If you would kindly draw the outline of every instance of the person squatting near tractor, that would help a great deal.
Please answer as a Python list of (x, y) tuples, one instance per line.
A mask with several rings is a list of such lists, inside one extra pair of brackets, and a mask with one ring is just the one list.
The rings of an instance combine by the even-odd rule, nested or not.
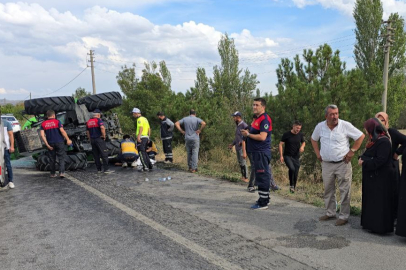
[(258, 210), (267, 209), (270, 201), (270, 180), (271, 176), (270, 174), (269, 165), (271, 158), (271, 143), (272, 121), (268, 114), (266, 112), (266, 101), (262, 98), (255, 98), (253, 104), (253, 113), (258, 117), (253, 122), (249, 131), (247, 130), (241, 130), (242, 135), (248, 138), (247, 141), (247, 153), (251, 153), (255, 170), (255, 179), (258, 189), (259, 199), (250, 209)]
[(157, 116), (161, 121), (160, 126), (160, 130), (161, 138), (163, 146), (163, 150), (165, 155), (165, 159), (164, 163), (171, 163), (173, 162), (172, 143), (174, 124), (170, 119), (165, 116), (164, 112), (159, 112), (158, 111)]
[(140, 109), (134, 107), (132, 111), (133, 117), (137, 119), (136, 135), (137, 141), (137, 145), (142, 165), (142, 170), (147, 171), (152, 170), (153, 168), (148, 155), (146, 151), (147, 149), (147, 144), (148, 144), (151, 132), (150, 126), (148, 120), (144, 117), (142, 115)]
[[(113, 172), (109, 169), (108, 158), (108, 154), (109, 150), (107, 148), (105, 140), (106, 138), (106, 133), (103, 121), (100, 119), (101, 115), (101, 111), (99, 109), (95, 109), (93, 113), (93, 117), (86, 122), (87, 130), (87, 137), (91, 143), (93, 156), (97, 169), (98, 173), (102, 173), (102, 163), (103, 165), (103, 173), (109, 173)], [(102, 162), (99, 160), (102, 159)]]
[(279, 144), (280, 162), (285, 163), (289, 170), (290, 194), (295, 192), (298, 175), (300, 167), (300, 153), (304, 153), (305, 143), (304, 137), (301, 132), (302, 124), (298, 121), (294, 121), (293, 125), (291, 130), (284, 133)]
[(247, 178), (247, 169), (246, 158), (243, 157), (243, 149), (242, 145), (243, 143), (243, 137), (241, 131), (245, 129), (249, 126), (243, 121), (242, 116), (242, 115), (238, 110), (231, 115), (233, 119), (236, 124), (236, 128), (234, 140), (233, 140), (232, 144), (229, 144), (228, 148), (231, 149), (234, 145), (236, 153), (237, 159), (237, 160), (239, 164), (242, 176), (241, 180), (247, 183), (250, 181)]
[(67, 145), (71, 145), (72, 143), (63, 127), (62, 123), (58, 120), (56, 118), (55, 112), (52, 110), (48, 110), (46, 113), (47, 119), (41, 123), (40, 131), (40, 135), (44, 143), (48, 149), (50, 161), (50, 168), (51, 172), (50, 177), (52, 178), (56, 177), (56, 171), (55, 167), (56, 163), (56, 157), (58, 157), (59, 163), (59, 176), (64, 179), (65, 167), (65, 159), (66, 153), (64, 143), (65, 138)]
[(155, 159), (157, 154), (158, 154), (158, 150), (155, 143), (151, 140), (150, 140), (147, 145), (147, 149), (146, 151), (150, 160), (151, 163), (154, 164), (156, 163)]
[(136, 148), (136, 144), (134, 140), (128, 135), (127, 134), (123, 136), (123, 140), (120, 143), (121, 152), (118, 158), (121, 162), (122, 163), (122, 167), (125, 168), (130, 164), (131, 167), (137, 167), (137, 160), (139, 157), (138, 151)]

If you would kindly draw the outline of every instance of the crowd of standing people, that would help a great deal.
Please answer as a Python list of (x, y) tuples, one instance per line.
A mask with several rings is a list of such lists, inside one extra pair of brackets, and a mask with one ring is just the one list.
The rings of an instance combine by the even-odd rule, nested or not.
[[(406, 137), (397, 130), (389, 127), (389, 116), (381, 111), (364, 123), (365, 134), (349, 122), (339, 118), (339, 108), (335, 105), (328, 105), (325, 109), (325, 120), (316, 125), (310, 139), (315, 155), (321, 164), (324, 192), (325, 214), (319, 218), (320, 222), (336, 219), (335, 226), (347, 225), (350, 214), (352, 171), (351, 160), (360, 149), (365, 137), (367, 138), (365, 149), (358, 157), (358, 163), (362, 168), (362, 203), (361, 226), (366, 230), (380, 234), (391, 233), (396, 229), (396, 234), (406, 237), (406, 165), (400, 173), (399, 156), (402, 156), (403, 164), (406, 164)], [(236, 125), (235, 136), (229, 148), (235, 147), (237, 160), (241, 170), (241, 180), (248, 183), (248, 192), (255, 192), (257, 185), (258, 200), (250, 207), (255, 210), (266, 210), (270, 204), (270, 191), (279, 189), (273, 178), (271, 166), (271, 145), (272, 119), (266, 111), (266, 101), (262, 98), (255, 98), (252, 105), (253, 117), (250, 125), (243, 121), (242, 114), (238, 111), (231, 115)], [(196, 116), (196, 111), (191, 109), (188, 116), (174, 123), (162, 111), (156, 114), (160, 122), (160, 132), (166, 163), (173, 163), (172, 142), (174, 128), (184, 135), (188, 168), (191, 173), (198, 172), (198, 160), (200, 144), (200, 134), (207, 124)], [(118, 157), (123, 167), (139, 167), (143, 171), (149, 171), (153, 169), (154, 160), (158, 150), (150, 138), (151, 130), (149, 123), (138, 108), (133, 108), (132, 113), (137, 122), (134, 140), (128, 135), (124, 135), (120, 144), (121, 152)], [(65, 143), (72, 144), (61, 122), (55, 118), (55, 112), (50, 110), (46, 113), (47, 119), (41, 124), (40, 135), (49, 152), (51, 177), (56, 177), (56, 157), (59, 161), (59, 177), (64, 178)], [(287, 165), (291, 193), (295, 193), (300, 169), (300, 154), (303, 153), (306, 145), (304, 136), (301, 132), (302, 124), (298, 121), (294, 121), (291, 130), (284, 132), (278, 147), (281, 162)], [(98, 173), (110, 173), (106, 143), (106, 132), (100, 110), (96, 109), (86, 124), (87, 129), (86, 133), (92, 147), (92, 151)], [(14, 150), (14, 142), (12, 130), (7, 122), (4, 125), (5, 133), (5, 149), (4, 156), (9, 175), (10, 188), (14, 188), (12, 170), (10, 162), (10, 155)], [(336, 183), (339, 190), (341, 204), (337, 219)], [(247, 159), (249, 159), (251, 168), (248, 172)], [(354, 141), (351, 146), (350, 139)]]
[[(402, 174), (399, 169), (399, 156), (402, 155), (402, 163), (406, 165), (406, 136), (393, 128), (389, 128), (389, 119), (386, 113), (380, 112), (364, 123), (365, 134), (349, 122), (339, 118), (339, 108), (335, 105), (328, 105), (325, 109), (325, 120), (317, 124), (310, 139), (314, 152), (321, 164), (324, 189), (324, 200), (326, 213), (318, 219), (321, 221), (336, 220), (335, 225), (340, 226), (347, 224), (350, 216), (350, 211), (352, 172), (351, 160), (359, 150), (366, 136), (367, 140), (365, 150), (358, 157), (358, 163), (362, 168), (362, 205), (361, 226), (368, 231), (381, 234), (390, 233), (396, 229), (395, 234), (406, 237), (406, 166), (402, 166)], [(269, 165), (271, 157), (270, 146), (271, 142), (272, 120), (265, 111), (266, 105), (265, 100), (258, 98), (253, 101), (253, 120), (250, 126), (245, 124), (240, 113), (236, 112), (232, 115), (237, 125), (235, 139), (229, 147), (236, 146), (237, 160), (241, 167), (242, 179), (245, 180), (246, 175), (241, 160), (248, 156), (252, 171), (248, 187), (249, 192), (256, 189), (252, 186), (254, 180), (258, 188), (259, 198), (251, 208), (255, 210), (267, 209), (270, 201), (271, 180), (272, 176)], [(284, 133), (279, 144), (280, 163), (285, 163), (289, 170), (290, 193), (295, 192), (300, 164), (300, 153), (304, 152), (305, 140), (301, 132), (302, 124), (298, 121), (294, 121), (291, 130)], [(341, 203), (337, 219), (336, 183), (339, 190)], [(350, 145), (350, 138), (355, 142)]]

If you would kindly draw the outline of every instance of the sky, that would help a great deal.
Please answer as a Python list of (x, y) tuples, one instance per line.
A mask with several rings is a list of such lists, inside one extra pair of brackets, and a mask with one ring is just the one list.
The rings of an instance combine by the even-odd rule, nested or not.
[[(233, 38), (240, 57), (240, 67), (258, 75), (260, 93), (276, 94), (276, 69), (282, 58), (292, 58), (307, 48), (314, 49), (327, 42), (335, 50), (340, 50), (342, 58), (347, 64), (347, 70), (356, 66), (353, 59), (354, 30), (355, 26), (352, 14), (355, 0), (135, 0), (118, 0), (114, 1), (100, 0), (75, 0), (65, 1), (45, 0), (10, 2), (0, 0), (0, 99), (19, 100), (34, 98), (72, 94), (79, 87), (92, 91), (91, 70), (89, 66), (89, 50), (95, 50), (95, 68), (96, 92), (120, 91), (116, 77), (122, 66), (136, 64), (136, 72), (139, 77), (145, 61), (165, 61), (172, 75), (172, 91), (185, 92), (193, 86), (197, 67), (204, 67), (208, 76), (212, 76), (213, 66), (221, 64), (216, 45), (225, 32)], [(384, 0), (384, 18), (394, 11), (406, 17), (406, 0)]]

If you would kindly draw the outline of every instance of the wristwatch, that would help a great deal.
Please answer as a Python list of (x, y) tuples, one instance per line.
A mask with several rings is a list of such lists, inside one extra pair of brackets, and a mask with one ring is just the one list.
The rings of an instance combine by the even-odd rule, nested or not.
[(354, 154), (357, 150), (358, 149), (351, 148), (350, 147), (350, 152), (351, 150)]

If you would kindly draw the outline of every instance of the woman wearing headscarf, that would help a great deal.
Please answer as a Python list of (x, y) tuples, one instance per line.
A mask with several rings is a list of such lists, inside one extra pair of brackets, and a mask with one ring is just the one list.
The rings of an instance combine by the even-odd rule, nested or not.
[(371, 118), (364, 123), (364, 127), (367, 134), (368, 141), (366, 146), (366, 150), (359, 160), (359, 165), (362, 165), (362, 204), (361, 225), (364, 229), (381, 234), (393, 232), (394, 228), (394, 205), (393, 192), (395, 184), (395, 168), (393, 162), (391, 148), (391, 143), (388, 132), (383, 124), (376, 118)]
[(394, 160), (398, 160), (399, 156), (402, 155), (403, 152), (406, 148), (406, 135), (400, 133), (397, 129), (389, 127), (389, 120), (388, 115), (384, 112), (380, 112), (375, 115), (376, 119), (377, 117), (385, 127), (389, 133), (392, 144), (392, 152), (393, 158)]
[(375, 115), (376, 118), (378, 118), (388, 131), (389, 133), (392, 145), (392, 153), (394, 164), (396, 167), (396, 176), (395, 181), (396, 183), (394, 191), (395, 207), (394, 205), (395, 219), (397, 216), (398, 209), (399, 185), (400, 176), (399, 161), (399, 157), (403, 152), (406, 148), (406, 136), (398, 131), (397, 129), (393, 128), (389, 128), (389, 120), (388, 115), (384, 112), (380, 112)]

